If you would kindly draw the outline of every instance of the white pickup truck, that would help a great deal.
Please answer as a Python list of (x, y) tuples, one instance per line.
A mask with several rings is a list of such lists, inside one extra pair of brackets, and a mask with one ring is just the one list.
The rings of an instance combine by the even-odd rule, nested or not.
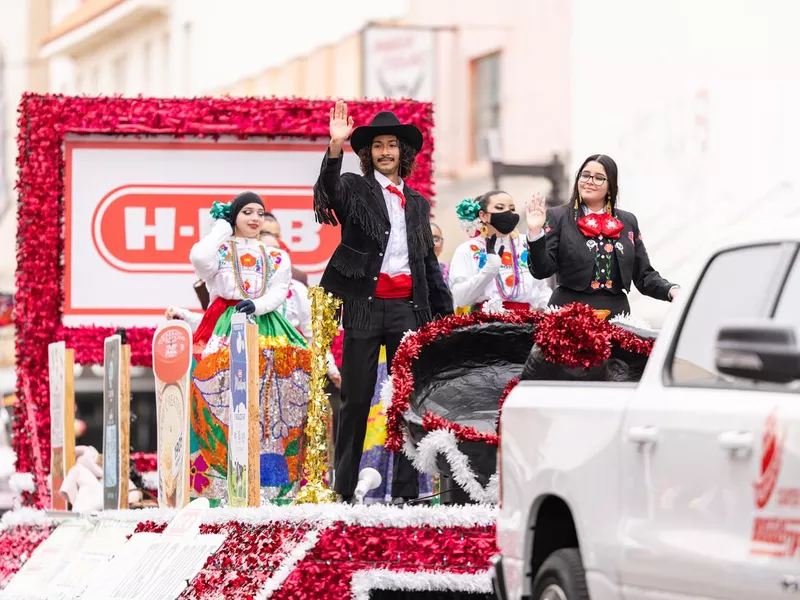
[(683, 289), (657, 339), (640, 382), (632, 384), (555, 382), (520, 382), (502, 409), (500, 473), (501, 504), (497, 532), (499, 550), (492, 569), (495, 591), (502, 600), (671, 600), (701, 598), (764, 600), (800, 597), (800, 334), (800, 239), (729, 247), (713, 255), (692, 287)]

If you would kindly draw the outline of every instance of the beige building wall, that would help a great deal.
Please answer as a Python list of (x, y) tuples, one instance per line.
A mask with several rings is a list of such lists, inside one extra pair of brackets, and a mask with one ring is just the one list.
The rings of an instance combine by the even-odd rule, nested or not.
[[(39, 43), (50, 22), (48, 0), (18, 0), (4, 4), (0, 24), (0, 51), (2, 55), (2, 114), (0, 149), (2, 175), (0, 195), (0, 293), (11, 293), (15, 291), (17, 202), (15, 189), (17, 148), (17, 108), (24, 91), (47, 91), (48, 64), (38, 58)], [(11, 376), (6, 370), (14, 363), (14, 326), (0, 327), (0, 377)]]

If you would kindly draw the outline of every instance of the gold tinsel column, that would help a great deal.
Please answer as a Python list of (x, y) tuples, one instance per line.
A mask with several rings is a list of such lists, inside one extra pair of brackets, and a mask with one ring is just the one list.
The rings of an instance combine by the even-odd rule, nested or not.
[(336, 493), (328, 487), (325, 481), (329, 466), (327, 436), (327, 425), (329, 409), (328, 395), (325, 391), (327, 368), (327, 353), (333, 339), (338, 332), (338, 324), (335, 317), (341, 302), (322, 288), (316, 286), (309, 289), (312, 312), (311, 380), (310, 385), (307, 422), (305, 428), (306, 446), (302, 475), (305, 482), (295, 499), (295, 503), (326, 503), (335, 502), (337, 498)]

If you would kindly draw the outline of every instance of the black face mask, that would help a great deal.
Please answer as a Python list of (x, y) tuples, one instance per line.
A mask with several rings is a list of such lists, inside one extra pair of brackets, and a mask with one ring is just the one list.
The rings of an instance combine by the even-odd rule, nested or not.
[(518, 224), (520, 219), (519, 215), (508, 210), (503, 212), (494, 213), (490, 213), (490, 218), (489, 223), (500, 233), (504, 235), (508, 234), (515, 230)]

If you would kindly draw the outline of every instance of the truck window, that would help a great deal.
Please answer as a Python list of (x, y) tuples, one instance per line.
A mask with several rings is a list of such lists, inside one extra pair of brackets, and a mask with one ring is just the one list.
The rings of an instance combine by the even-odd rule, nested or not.
[(790, 272), (787, 278), (777, 305), (774, 317), (775, 320), (800, 327), (800, 285), (800, 255), (795, 260)]
[(712, 261), (702, 276), (677, 336), (677, 343), (669, 370), (673, 385), (731, 385), (733, 380), (716, 372), (714, 347), (719, 326), (731, 321), (767, 316), (771, 308), (770, 302), (774, 297), (774, 285), (777, 277), (782, 277), (782, 258), (786, 249), (777, 243), (736, 249), (720, 253)]

